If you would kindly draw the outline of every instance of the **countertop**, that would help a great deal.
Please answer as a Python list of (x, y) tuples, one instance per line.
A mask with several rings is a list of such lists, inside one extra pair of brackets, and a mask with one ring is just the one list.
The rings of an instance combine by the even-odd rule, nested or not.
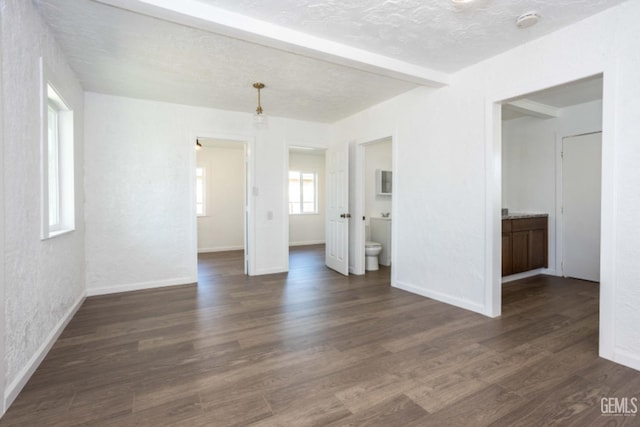
[(509, 219), (521, 219), (525, 218), (544, 217), (548, 217), (548, 214), (540, 213), (527, 213), (515, 212), (511, 212), (506, 215), (502, 215), (502, 220)]

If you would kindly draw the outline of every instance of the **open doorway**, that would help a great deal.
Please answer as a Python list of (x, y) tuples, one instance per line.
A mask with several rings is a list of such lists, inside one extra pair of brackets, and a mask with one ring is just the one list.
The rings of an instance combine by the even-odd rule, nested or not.
[(288, 194), (288, 205), (289, 233), (288, 240), (290, 249), (289, 254), (289, 271), (306, 268), (317, 263), (317, 253), (324, 253), (326, 208), (325, 203), (326, 184), (325, 149), (295, 145), (289, 147), (288, 174), (287, 190)]
[[(600, 266), (605, 258), (601, 241), (601, 212), (607, 210), (602, 198), (607, 196), (602, 190), (603, 174), (611, 168), (603, 155), (603, 75), (598, 75), (507, 100), (494, 111), (502, 121), (494, 127), (497, 172), (501, 186), (490, 214), (497, 227), (492, 229), (501, 234), (501, 253), (493, 270), (492, 305), (488, 304), (490, 314), (498, 316), (503, 308), (507, 315), (512, 308), (509, 303), (513, 293), (526, 292), (532, 305), (544, 303), (542, 307), (550, 312), (549, 323), (558, 320), (558, 336), (574, 329), (588, 331), (590, 337), (601, 337), (590, 341), (603, 352), (603, 333), (607, 328), (601, 306), (606, 294), (606, 283), (600, 284)], [(574, 305), (564, 312), (557, 312), (561, 300)], [(494, 236), (489, 242), (500, 245)], [(498, 204), (502, 209), (502, 217), (495, 218), (499, 215)], [(503, 284), (505, 297), (501, 298)]]
[[(394, 165), (394, 146), (392, 137), (388, 136), (375, 140), (355, 144), (354, 181), (354, 191), (350, 193), (353, 199), (351, 203), (355, 214), (353, 220), (351, 245), (350, 252), (353, 260), (349, 270), (354, 274), (365, 274), (378, 268), (387, 269), (392, 269), (394, 253), (393, 224), (393, 209), (394, 203), (393, 192), (396, 187)], [(393, 275), (390, 271), (391, 281), (393, 281)]]
[(601, 193), (600, 189), (602, 154), (601, 143), (602, 121), (602, 76), (596, 76), (511, 99), (502, 105), (502, 283), (540, 274), (575, 277), (598, 281), (599, 276), (592, 273), (586, 274), (565, 267), (577, 268), (584, 264), (600, 266), (600, 225)]
[(251, 218), (250, 198), (248, 190), (251, 180), (248, 141), (220, 138), (209, 136), (198, 136), (196, 140), (195, 179), (195, 204), (198, 265), (202, 265), (201, 258), (221, 256), (221, 254), (234, 254), (235, 258), (242, 259), (244, 274), (251, 274), (250, 250), (251, 240), (250, 228)]

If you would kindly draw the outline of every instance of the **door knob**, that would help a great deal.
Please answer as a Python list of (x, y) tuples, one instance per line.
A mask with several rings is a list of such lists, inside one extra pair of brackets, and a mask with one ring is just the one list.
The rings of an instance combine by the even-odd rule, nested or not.
[(347, 213), (342, 213), (344, 214), (340, 214), (340, 217), (343, 218), (351, 218), (351, 214)]

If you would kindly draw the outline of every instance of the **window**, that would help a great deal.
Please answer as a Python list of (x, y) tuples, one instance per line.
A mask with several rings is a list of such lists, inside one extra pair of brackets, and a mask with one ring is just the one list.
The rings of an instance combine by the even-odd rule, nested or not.
[(196, 167), (196, 212), (197, 216), (205, 216), (206, 213), (205, 208), (205, 181), (206, 173), (204, 167)]
[(318, 214), (317, 197), (317, 174), (312, 172), (289, 171), (289, 214)]
[(51, 103), (48, 104), (48, 150), (47, 154), (48, 160), (48, 199), (49, 231), (56, 231), (60, 229), (60, 202), (59, 149), (59, 139), (58, 124), (59, 116), (57, 107)]
[(47, 111), (42, 144), (42, 182), (43, 202), (42, 238), (47, 239), (74, 230), (75, 222), (74, 156), (73, 113), (56, 90), (51, 84), (46, 83), (46, 91), (43, 97), (44, 107)]

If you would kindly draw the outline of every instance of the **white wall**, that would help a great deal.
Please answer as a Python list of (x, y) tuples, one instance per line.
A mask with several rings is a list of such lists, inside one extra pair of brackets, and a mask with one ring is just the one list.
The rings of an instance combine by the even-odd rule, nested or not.
[(557, 267), (557, 251), (559, 236), (557, 230), (557, 193), (560, 177), (558, 169), (560, 165), (559, 161), (560, 143), (563, 137), (598, 131), (602, 131), (602, 101), (596, 101), (566, 108), (562, 110), (560, 117), (546, 120), (532, 117), (525, 117), (502, 122), (502, 207), (508, 208), (513, 212), (533, 212), (549, 214), (549, 274), (561, 273)]
[(640, 265), (636, 261), (640, 255), (640, 228), (635, 225), (640, 214), (640, 193), (636, 190), (640, 177), (640, 121), (640, 83), (636, 77), (640, 64), (640, 50), (636, 48), (640, 30), (633, 19), (640, 14), (640, 2), (627, 2), (588, 19), (487, 60), (453, 75), (451, 85), (437, 90), (422, 88), (406, 93), (335, 124), (335, 144), (341, 145), (348, 141), (374, 140), (395, 129), (394, 147), (396, 191), (394, 195), (395, 286), (493, 316), (500, 305), (500, 213), (501, 185), (499, 108), (493, 103), (604, 72), (602, 263), (600, 355), (640, 369), (640, 286)]
[(288, 267), (288, 243), (286, 239), (286, 177), (287, 141), (294, 140), (305, 145), (321, 147), (329, 140), (329, 125), (271, 117), (269, 130), (258, 131), (253, 128), (251, 114), (232, 112), (88, 93), (85, 97), (86, 111), (86, 159), (87, 287), (90, 294), (192, 282), (196, 280), (196, 224), (191, 189), (194, 184), (195, 153), (194, 146), (195, 135), (211, 137), (216, 135), (254, 141), (253, 149), (255, 188), (251, 190), (255, 221), (252, 226), (255, 239), (253, 266), (257, 275), (285, 271)]
[[(4, 242), (5, 226), (4, 213), (5, 209), (4, 186), (4, 166), (0, 172), (0, 364), (0, 390), (3, 394), (0, 397), (0, 418), (5, 411), (5, 399), (4, 399), (6, 379), (5, 348), (5, 325), (6, 321), (5, 308), (5, 261), (4, 250), (5, 246)], [(0, 19), (0, 165), (4, 165), (4, 129), (3, 125), (4, 113), (4, 101), (2, 81), (2, 74), (3, 67), (2, 30), (3, 26), (1, 16)]]
[(244, 177), (244, 144), (237, 143), (235, 148), (212, 147), (205, 145), (197, 153), (197, 165), (205, 168), (206, 215), (197, 218), (198, 235), (198, 252), (209, 252), (244, 249), (244, 198), (245, 192)]
[(320, 244), (325, 242), (325, 183), (326, 179), (325, 174), (325, 155), (316, 153), (312, 154), (294, 151), (290, 151), (289, 156), (289, 170), (296, 170), (304, 172), (315, 172), (317, 175), (318, 195), (318, 214), (289, 215), (289, 246), (316, 244)]
[(365, 186), (365, 211), (366, 223), (368, 226), (370, 217), (381, 217), (381, 213), (390, 213), (392, 196), (378, 195), (376, 189), (376, 169), (392, 171), (392, 145), (391, 140), (383, 141), (365, 145), (365, 172), (364, 176)]
[[(44, 356), (83, 299), (85, 288), (85, 264), (83, 192), (83, 92), (78, 80), (68, 65), (52, 35), (30, 1), (6, 0), (1, 15), (2, 41), (2, 85), (3, 105), (12, 107), (3, 109), (3, 154), (2, 171), (4, 175), (4, 225), (5, 237), (2, 255), (4, 259), (4, 298), (6, 322), (5, 351), (6, 386), (3, 391), (9, 403), (15, 397)], [(40, 240), (41, 222), (40, 163), (41, 113), (41, 75), (39, 60), (41, 56), (51, 72), (51, 78), (69, 106), (74, 110), (75, 168), (75, 208), (76, 228), (74, 232), (46, 240)]]

